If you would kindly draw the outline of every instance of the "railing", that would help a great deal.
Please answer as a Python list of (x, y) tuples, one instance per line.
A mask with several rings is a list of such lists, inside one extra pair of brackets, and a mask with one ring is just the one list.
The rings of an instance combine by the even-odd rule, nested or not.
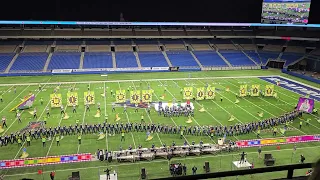
[(159, 180), (171, 180), (198, 179), (202, 179), (217, 178), (235, 176), (244, 175), (248, 175), (262, 173), (272, 172), (283, 171), (287, 171), (287, 179), (292, 179), (293, 177), (294, 170), (299, 169), (303, 169), (310, 168), (312, 167), (312, 163), (307, 163), (303, 164), (298, 164), (279, 166), (269, 167), (250, 169), (241, 170), (229, 171), (220, 172), (201, 174), (185, 176), (180, 176), (161, 178), (156, 179)]

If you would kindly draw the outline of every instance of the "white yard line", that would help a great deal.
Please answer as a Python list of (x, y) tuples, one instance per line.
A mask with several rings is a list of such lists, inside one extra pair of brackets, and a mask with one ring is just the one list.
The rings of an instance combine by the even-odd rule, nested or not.
[[(268, 76), (242, 76), (218, 77), (208, 77), (190, 78), (177, 78), (159, 79), (143, 79), (143, 81), (153, 81), (172, 80), (177, 80), (175, 81), (184, 80), (188, 80), (207, 79), (219, 79), (238, 78), (244, 78), (242, 79), (250, 78), (269, 77), (280, 77), (277, 75), (272, 75)], [(139, 81), (140, 83), (140, 80), (112, 80), (108, 81), (79, 81), (61, 82), (43, 83), (40, 84), (75, 84), (73, 83), (80, 84), (96, 83), (111, 82), (115, 83), (122, 82), (130, 82), (132, 81), (137, 82)], [(0, 86), (10, 86), (15, 85), (13, 86), (33, 85), (37, 85), (40, 83), (18, 83), (16, 84), (0, 84)]]
[[(260, 109), (265, 112), (273, 116), (273, 117), (277, 117), (276, 115), (258, 106), (257, 106), (253, 103), (244, 98), (244, 100), (250, 103), (251, 104), (252, 104)], [(276, 106), (273, 104), (260, 97), (258, 98), (265, 102), (277, 108), (283, 110), (281, 111), (288, 112), (280, 107)], [(295, 128), (294, 126), (290, 125), (290, 126), (304, 134), (308, 134), (304, 132), (299, 129)], [(227, 82), (233, 86), (237, 87), (239, 86), (234, 85), (232, 82), (228, 81)], [(235, 93), (234, 92), (230, 90), (230, 92), (232, 92), (233, 94), (237, 94)]]
[[(163, 144), (163, 142), (162, 142), (160, 137), (158, 133), (158, 132), (155, 131), (156, 134), (162, 146)], [(153, 122), (146, 109), (145, 110), (145, 111), (151, 123), (153, 124)], [(136, 87), (133, 81), (132, 82), (132, 83), (136, 91)], [(141, 87), (140, 86), (140, 88), (141, 88)]]
[[(55, 139), (54, 137), (53, 137), (50, 145), (46, 155), (47, 157), (49, 155), (51, 148)], [(58, 125), (59, 127), (63, 119), (63, 115), (62, 114)], [(64, 110), (65, 114), (66, 113), (67, 107), (68, 107), (66, 103)], [(74, 86), (75, 88), (75, 85)], [(78, 149), (79, 151), (79, 148)]]
[[(107, 97), (106, 88), (106, 84), (104, 81), (104, 112), (105, 116), (104, 119), (107, 115), (107, 105), (106, 100), (107, 102), (106, 95)], [(105, 134), (106, 140), (106, 146), (108, 151), (109, 151), (108, 144), (108, 135), (107, 130)]]
[[(134, 145), (135, 149), (137, 149), (136, 146), (135, 140), (132, 132), (130, 132)], [(129, 124), (130, 122), (129, 117), (127, 113), (128, 112), (125, 112), (128, 122)], [(119, 83), (118, 81), (119, 90), (121, 91), (120, 81)]]
[[(209, 112), (208, 111), (204, 111), (210, 116), (217, 122), (222, 126), (224, 125)], [(225, 111), (225, 109), (223, 108), (215, 102), (212, 100), (210, 100), (219, 106), (219, 108)], [(180, 88), (181, 88), (178, 84), (178, 82), (177, 84), (174, 80), (173, 82)], [(236, 136), (232, 136), (236, 139), (239, 140)], [(195, 102), (200, 106), (201, 106), (196, 100)], [(237, 119), (237, 120), (243, 124), (242, 122)], [(185, 81), (189, 83), (187, 80)], [(226, 113), (231, 114), (229, 112)]]
[(2, 95), (3, 95), (9, 91), (15, 86), (13, 84), (11, 87), (1, 94)]
[[(77, 171), (78, 170), (97, 169), (109, 167), (116, 167), (127, 166), (131, 166), (134, 164), (132, 163), (122, 163), (120, 164), (111, 165), (101, 166), (86, 167), (80, 168), (66, 169), (56, 170), (56, 172)], [(212, 155), (199, 156), (193, 157), (192, 156), (190, 157), (183, 158), (183, 160), (184, 160), (205, 159), (210, 158), (228, 157), (239, 156), (239, 153), (234, 153), (230, 154)], [(144, 164), (149, 165), (147, 164), (161, 163), (168, 162), (168, 160), (156, 160), (154, 161), (140, 161), (139, 164)], [(11, 177), (20, 176), (31, 175), (35, 175), (38, 173), (36, 172), (32, 172), (34, 173), (15, 174), (9, 175), (4, 176), (7, 177)], [(281, 149), (281, 151), (277, 150), (274, 150), (262, 151), (267, 153), (278, 152), (289, 151), (293, 151), (292, 148), (289, 148), (285, 149)], [(309, 146), (311, 147), (306, 147), (300, 149), (313, 149), (320, 148), (320, 146)], [(256, 154), (259, 152), (249, 152), (246, 154)], [(51, 170), (50, 170), (49, 171), (45, 171), (42, 173), (51, 172)]]

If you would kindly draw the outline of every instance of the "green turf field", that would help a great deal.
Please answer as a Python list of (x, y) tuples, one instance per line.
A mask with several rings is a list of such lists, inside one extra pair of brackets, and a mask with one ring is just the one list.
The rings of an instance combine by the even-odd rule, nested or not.
[[(168, 101), (173, 99), (182, 100), (180, 89), (187, 86), (203, 87), (207, 82), (217, 88), (216, 100), (207, 100), (194, 102), (195, 110), (195, 116), (191, 125), (229, 125), (237, 123), (244, 123), (261, 120), (256, 112), (264, 112), (264, 118), (275, 117), (292, 110), (296, 104), (300, 95), (279, 87), (275, 89), (279, 95), (279, 100), (272, 98), (249, 97), (241, 99), (239, 104), (234, 104), (235, 96), (239, 91), (240, 84), (259, 84), (263, 87), (269, 83), (256, 77), (241, 78), (241, 76), (263, 76), (280, 75), (319, 88), (320, 85), (280, 73), (275, 70), (246, 70), (242, 71), (196, 72), (189, 73), (193, 79), (188, 79), (189, 72), (112, 74), (107, 77), (98, 75), (73, 75), (26, 77), (2, 77), (0, 83), (0, 91), (3, 95), (4, 102), (0, 104), (0, 116), (6, 116), (8, 127), (2, 135), (17, 131), (27, 126), (29, 121), (42, 121), (45, 115), (45, 108), (50, 105), (49, 96), (60, 82), (60, 91), (62, 95), (63, 103), (70, 118), (65, 121), (60, 115), (60, 108), (50, 110), (51, 116), (47, 121), (46, 127), (69, 126), (79, 120), (81, 124), (104, 123), (104, 114), (108, 114), (110, 123), (114, 123), (115, 113), (111, 113), (111, 104), (116, 99), (110, 96), (110, 90), (126, 89), (131, 86), (137, 89), (147, 89), (149, 82), (154, 92), (153, 100), (158, 101), (163, 94), (166, 86), (167, 92), (164, 101)], [(168, 161), (161, 159), (150, 162), (123, 163), (87, 162), (70, 164), (0, 170), (0, 174), (5, 174), (7, 179), (20, 179), (24, 177), (39, 179), (49, 179), (49, 171), (56, 170), (56, 179), (65, 179), (74, 171), (80, 171), (81, 179), (98, 179), (100, 174), (106, 167), (110, 167), (118, 172), (118, 179), (139, 179), (140, 169), (145, 166), (149, 178), (153, 178), (169, 176)], [(177, 145), (182, 145), (184, 141), (178, 135), (157, 133), (151, 141), (145, 142), (146, 133), (127, 133), (125, 142), (120, 142), (120, 135), (110, 136), (101, 141), (97, 141), (97, 135), (90, 134), (82, 136), (82, 144), (78, 145), (77, 136), (65, 136), (61, 142), (61, 146), (56, 146), (55, 141), (49, 141), (46, 148), (42, 148), (41, 140), (32, 141), (31, 146), (26, 149), (30, 157), (37, 157), (83, 153), (95, 153), (97, 149), (118, 150), (121, 145), (125, 150), (130, 144), (134, 148), (139, 146), (150, 147), (154, 143), (157, 147), (164, 143), (168, 145), (175, 141)], [(282, 145), (280, 151), (273, 146), (262, 148), (263, 153), (271, 150), (276, 159), (276, 166), (298, 162), (301, 152), (305, 155), (307, 163), (318, 159), (320, 155), (319, 147), (320, 143), (307, 143), (298, 145), (298, 150), (297, 154), (292, 154), (292, 145)], [(191, 166), (198, 165), (198, 173), (202, 173), (202, 167), (205, 161), (210, 161), (211, 171), (224, 171), (234, 169), (231, 162), (238, 159), (238, 152), (229, 153), (224, 153), (214, 156), (209, 155), (203, 156), (191, 156), (183, 158), (175, 158), (171, 161), (185, 163), (188, 167), (188, 174), (191, 174)], [(34, 120), (27, 110), (22, 112), (22, 123), (18, 124), (14, 114), (8, 111), (30, 92), (36, 94), (36, 100), (33, 106), (37, 108), (39, 118)], [(319, 134), (320, 124), (315, 120), (320, 117), (313, 115), (304, 115), (302, 119), (311, 118), (311, 126), (300, 129), (298, 121), (290, 125), (292, 130), (286, 132), (286, 136), (313, 134)], [(145, 123), (160, 123), (170, 125), (187, 125), (185, 117), (174, 117), (170, 118), (159, 116), (153, 109), (150, 116), (145, 114)], [(85, 112), (83, 94), (87, 89), (88, 84), (96, 96), (95, 102), (101, 102), (101, 118), (95, 118), (96, 106), (92, 104), (90, 112)], [(0, 147), (0, 159), (16, 159), (20, 157), (23, 149), (16, 144)], [(119, 123), (135, 122), (140, 123), (140, 116), (144, 109), (140, 109), (138, 113), (134, 113), (134, 109), (128, 109), (128, 113), (122, 113), (124, 108), (120, 107), (116, 109), (121, 119)], [(79, 96), (79, 106), (76, 114), (72, 114), (72, 107), (66, 107), (66, 101), (67, 91), (74, 86)], [(249, 153), (248, 158), (250, 162), (254, 162), (255, 167), (263, 167), (263, 160), (257, 158), (257, 148), (248, 148), (244, 150)], [(205, 143), (216, 143), (217, 138), (212, 141), (209, 137), (185, 135), (187, 142), (194, 141), (198, 144), (201, 138)], [(254, 179), (270, 179), (284, 176), (285, 172), (254, 175)], [(228, 137), (235, 141), (243, 139), (252, 139), (257, 138), (255, 134)], [(272, 133), (263, 131), (261, 135), (262, 139), (272, 137)], [(207, 111), (201, 113), (197, 110), (203, 105)], [(306, 170), (300, 170), (294, 175), (304, 175)], [(230, 115), (234, 115), (237, 120), (228, 122)], [(36, 174), (39, 169), (45, 170), (43, 175)], [(42, 83), (42, 91), (38, 92), (38, 83)], [(44, 98), (44, 105), (40, 104), (39, 97)], [(107, 97), (100, 96), (105, 91), (107, 91)], [(320, 103), (316, 102), (315, 106), (319, 109)], [(16, 93), (13, 92), (13, 86), (17, 87)], [(225, 91), (226, 87), (230, 87), (230, 92)], [(238, 179), (248, 179), (248, 175)], [(223, 102), (220, 102), (220, 97), (223, 97)], [(179, 78), (188, 78), (183, 80)]]

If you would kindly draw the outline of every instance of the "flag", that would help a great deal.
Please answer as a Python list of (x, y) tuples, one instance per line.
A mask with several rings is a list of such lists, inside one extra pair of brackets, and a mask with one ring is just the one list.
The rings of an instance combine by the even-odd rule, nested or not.
[(24, 99), (23, 100), (23, 101), (9, 111), (13, 111), (17, 109), (22, 110), (27, 109), (31, 107), (32, 107), (33, 103), (35, 99), (35, 95), (33, 94), (28, 97)]
[(116, 102), (118, 103), (122, 103), (126, 101), (126, 94), (125, 90), (116, 90)]
[(84, 99), (84, 104), (90, 104), (88, 105), (95, 104), (95, 95), (94, 91), (86, 91), (88, 92), (84, 92), (84, 97), (85, 101)]
[(67, 106), (72, 106), (75, 105), (73, 104), (78, 105), (78, 93), (76, 92), (68, 92), (67, 95)]
[(61, 107), (62, 103), (62, 98), (61, 94), (50, 94), (50, 99), (51, 107)]
[(207, 88), (206, 95), (206, 99), (214, 99), (215, 95), (215, 87), (208, 86)]
[(265, 90), (265, 96), (267, 96), (272, 97), (274, 93), (274, 85), (266, 85)]
[(184, 87), (184, 92), (183, 99), (192, 99), (193, 97), (193, 87)]
[(199, 100), (203, 100), (205, 96), (205, 92), (204, 89), (206, 88), (202, 87), (199, 87), (201, 88), (197, 88), (197, 94), (196, 99)]
[(130, 91), (130, 103), (135, 104), (139, 103), (140, 101), (140, 90), (135, 90), (137, 91)]
[(247, 96), (247, 85), (240, 85), (240, 88), (239, 92), (240, 90), (239, 95), (240, 97), (244, 97)]
[(152, 91), (150, 90), (142, 90), (142, 95), (141, 99), (142, 97), (142, 102), (152, 102)]
[(251, 96), (259, 96), (260, 89), (260, 85), (252, 85), (251, 94)]

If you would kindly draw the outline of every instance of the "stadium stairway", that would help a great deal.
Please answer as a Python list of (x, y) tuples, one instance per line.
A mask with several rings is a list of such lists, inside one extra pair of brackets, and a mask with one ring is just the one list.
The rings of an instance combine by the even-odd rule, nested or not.
[(14, 63), (18, 57), (20, 53), (19, 51), (18, 51), (13, 58), (7, 68), (6, 67), (5, 73), (9, 73), (10, 70)]
[(193, 52), (191, 51), (189, 51), (190, 53), (193, 57), (201, 69), (203, 68), (202, 64), (200, 62)]
[(165, 51), (162, 51), (162, 53), (166, 60), (170, 68), (171, 66), (172, 68), (172, 64)]
[(291, 65), (293, 65), (299, 62), (305, 58), (307, 56), (304, 56), (294, 61), (289, 63), (287, 61), (284, 66), (286, 68)]
[(139, 69), (140, 68), (142, 67), (141, 64), (139, 57), (137, 53), (138, 52), (133, 52), (136, 58), (137, 64)]
[[(212, 49), (216, 51), (216, 52), (223, 61), (230, 67), (231, 67), (233, 66), (229, 63), (231, 62), (227, 62), (229, 61), (224, 57), (223, 56), (219, 51), (219, 48), (214, 44), (211, 45), (215, 48), (213, 48), (210, 46)], [(209, 43), (210, 45), (210, 42)]]
[(81, 52), (80, 63), (79, 65), (79, 69), (83, 69), (83, 65), (84, 61), (85, 52)]
[(47, 69), (51, 60), (53, 54), (54, 53), (50, 52), (47, 58), (45, 65), (43, 69), (43, 72), (47, 72)]
[(231, 41), (236, 48), (240, 51), (249, 59), (257, 66), (259, 66), (259, 64), (257, 64), (257, 62), (253, 59), (246, 53), (245, 52), (243, 47), (239, 44), (233, 43), (235, 42), (231, 40)]
[(113, 68), (117, 68), (116, 57), (115, 56), (115, 52), (112, 52), (112, 58)]

